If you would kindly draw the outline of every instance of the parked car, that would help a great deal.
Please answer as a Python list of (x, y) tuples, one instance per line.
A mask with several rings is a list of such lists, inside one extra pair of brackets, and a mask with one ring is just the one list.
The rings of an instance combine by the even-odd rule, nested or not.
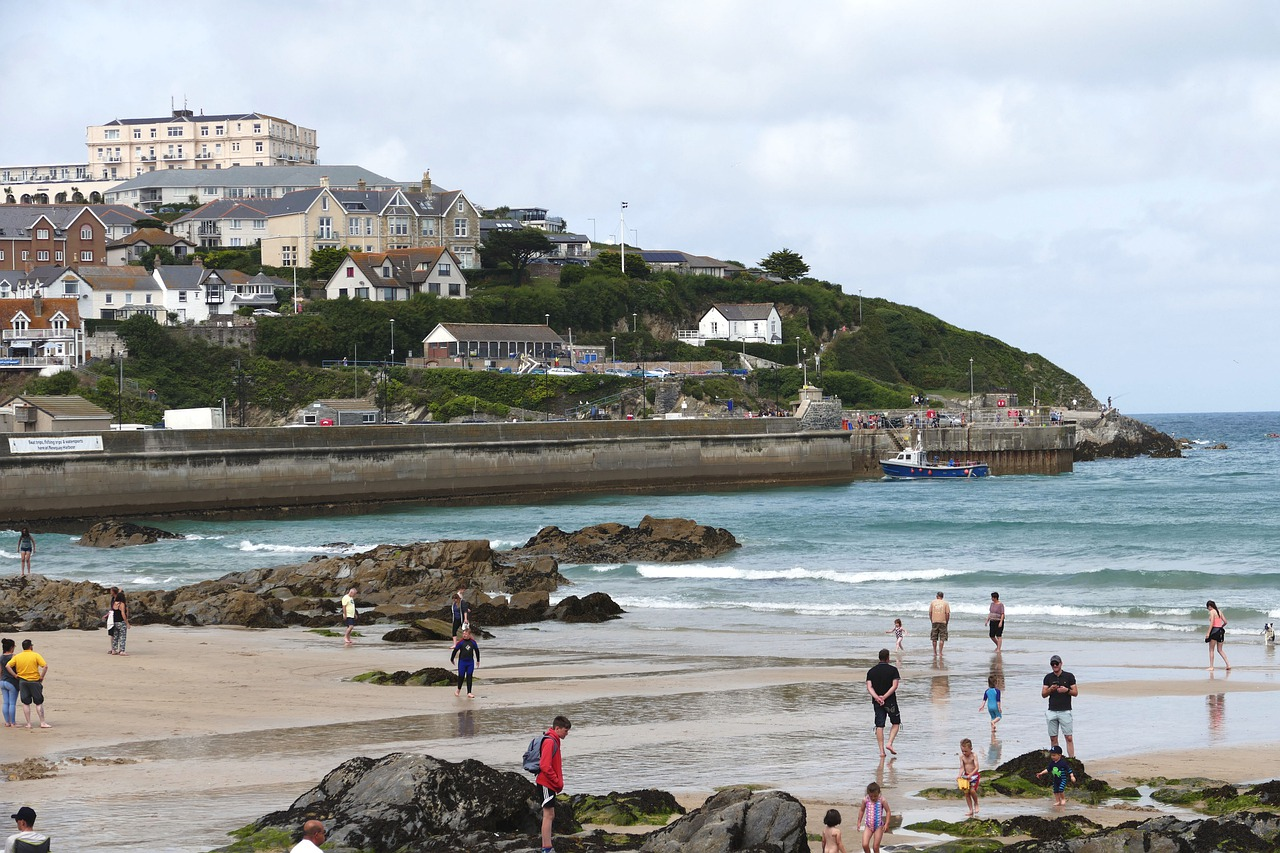
[(646, 369), (643, 375), (650, 378), (667, 378), (673, 375), (671, 371), (657, 366), (656, 368)]
[(563, 367), (554, 367), (547, 369), (546, 374), (550, 376), (559, 376), (563, 377), (570, 376), (576, 376), (583, 375), (578, 371), (571, 368)]
[(606, 375), (618, 377), (629, 377), (633, 375), (632, 371), (620, 368), (607, 368), (604, 372)]
[(266, 308), (257, 308), (251, 314), (256, 317), (278, 317), (282, 316), (280, 313)]

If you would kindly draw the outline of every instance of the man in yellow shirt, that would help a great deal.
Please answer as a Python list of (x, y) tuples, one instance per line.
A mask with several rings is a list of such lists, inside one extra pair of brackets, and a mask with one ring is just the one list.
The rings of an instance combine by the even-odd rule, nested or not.
[(35, 703), (40, 728), (52, 728), (45, 720), (43, 689), (43, 680), (46, 676), (49, 668), (42, 656), (34, 650), (32, 641), (28, 639), (22, 642), (23, 651), (12, 657), (6, 666), (10, 673), (18, 678), (19, 698), (22, 703), (27, 728), (31, 729), (31, 705)]
[(344, 636), (344, 646), (353, 646), (352, 632), (356, 623), (357, 613), (355, 597), (358, 592), (358, 587), (352, 586), (341, 600), (341, 607), (343, 618), (346, 628)]

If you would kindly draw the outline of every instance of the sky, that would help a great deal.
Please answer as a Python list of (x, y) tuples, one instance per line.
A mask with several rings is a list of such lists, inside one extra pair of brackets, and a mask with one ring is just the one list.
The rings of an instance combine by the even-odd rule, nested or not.
[[(176, 5), (159, 15), (143, 3), (50, 1), (0, 4), (7, 130), (0, 134), (0, 165), (84, 161), (84, 127), (118, 118), (168, 115), (171, 101), (208, 114), (261, 111), (318, 130), (321, 163), (357, 164), (399, 180), (418, 180), (427, 168), (437, 186), (462, 190), (479, 206), (545, 207), (579, 234), (751, 263), (784, 246), (803, 255), (815, 275), (848, 291), (905, 303), (1052, 360), (1128, 413), (1280, 410), (1280, 382), (1276, 382), (1280, 203), (1280, 5), (1268, 2), (945, 0), (807, 0), (803, 3), (709, 0), (491, 2), (222, 2)], [(95, 36), (92, 48), (57, 52), (49, 43), (50, 22), (60, 18)]]

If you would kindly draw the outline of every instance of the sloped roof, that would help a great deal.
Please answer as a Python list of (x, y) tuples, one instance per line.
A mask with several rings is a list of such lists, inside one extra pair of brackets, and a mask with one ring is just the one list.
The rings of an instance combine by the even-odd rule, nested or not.
[(355, 189), (359, 181), (364, 180), (368, 188), (392, 188), (398, 186), (398, 182), (357, 165), (330, 165), (238, 166), (217, 170), (187, 169), (169, 169), (145, 172), (116, 185), (106, 192), (114, 194), (145, 188), (248, 187), (272, 188), (279, 187), (320, 187), (322, 178), (327, 176), (331, 187)]
[(174, 220), (174, 224), (195, 220), (201, 221), (219, 219), (254, 219), (265, 218), (277, 205), (277, 199), (217, 199), (186, 213)]
[(751, 320), (767, 320), (774, 309), (774, 303), (746, 303), (744, 304), (717, 304), (713, 306), (728, 320), (746, 321)]
[(647, 250), (643, 250), (639, 252), (640, 257), (647, 263), (658, 264), (681, 264), (685, 263), (685, 258), (684, 253), (677, 251)]
[(149, 246), (173, 246), (183, 242), (189, 246), (195, 246), (191, 242), (182, 237), (157, 228), (141, 228), (122, 238), (108, 244), (107, 248), (113, 248), (133, 245), (139, 243), (144, 243)]
[(62, 396), (56, 395), (20, 395), (5, 401), (2, 405), (7, 406), (20, 401), (43, 411), (56, 419), (78, 420), (83, 419), (112, 419), (112, 414), (79, 396), (71, 395)]
[(512, 340), (556, 343), (563, 345), (565, 341), (548, 326), (537, 324), (485, 324), (441, 323), (436, 327), (448, 332), (457, 340)]
[(20, 313), (29, 320), (29, 329), (52, 329), (52, 319), (60, 313), (66, 318), (69, 328), (79, 328), (81, 322), (78, 309), (80, 300), (73, 298), (41, 298), (41, 310), (37, 313), (34, 299), (26, 298), (0, 299), (0, 326), (11, 328), (11, 320)]
[[(448, 250), (442, 247), (415, 248), (395, 249), (372, 253), (354, 252), (349, 254), (349, 258), (362, 272), (371, 283), (394, 282), (402, 286), (425, 281), (432, 271)], [(392, 275), (390, 279), (384, 277), (381, 272), (387, 262), (391, 263)]]
[(113, 119), (102, 126), (124, 126), (142, 124), (152, 124), (186, 122), (193, 123), (201, 123), (213, 121), (246, 120), (268, 117), (259, 113), (254, 112), (243, 114), (207, 115), (187, 115), (181, 114), (150, 118)]
[(326, 407), (336, 411), (361, 412), (379, 411), (379, 407), (375, 404), (367, 400), (355, 398), (357, 399), (347, 399), (317, 400), (314, 405)]
[(80, 266), (75, 271), (95, 290), (160, 291), (160, 286), (145, 268), (130, 266)]

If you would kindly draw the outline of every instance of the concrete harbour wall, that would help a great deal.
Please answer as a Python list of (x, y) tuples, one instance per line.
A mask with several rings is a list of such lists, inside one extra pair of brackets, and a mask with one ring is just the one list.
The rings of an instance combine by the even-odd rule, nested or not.
[[(101, 435), (102, 451), (15, 453), (7, 440), (0, 443), (0, 519), (12, 522), (103, 517), (150, 517), (217, 512), (264, 513), (306, 508), (345, 508), (391, 501), (448, 502), (532, 501), (580, 493), (730, 488), (775, 484), (822, 484), (881, 476), (877, 459), (897, 451), (884, 432), (801, 431), (792, 419), (691, 420), (614, 422), (610, 421), (118, 432)], [(1069, 472), (1074, 431), (1069, 429), (947, 429), (926, 431), (926, 447), (991, 462), (994, 474)]]

